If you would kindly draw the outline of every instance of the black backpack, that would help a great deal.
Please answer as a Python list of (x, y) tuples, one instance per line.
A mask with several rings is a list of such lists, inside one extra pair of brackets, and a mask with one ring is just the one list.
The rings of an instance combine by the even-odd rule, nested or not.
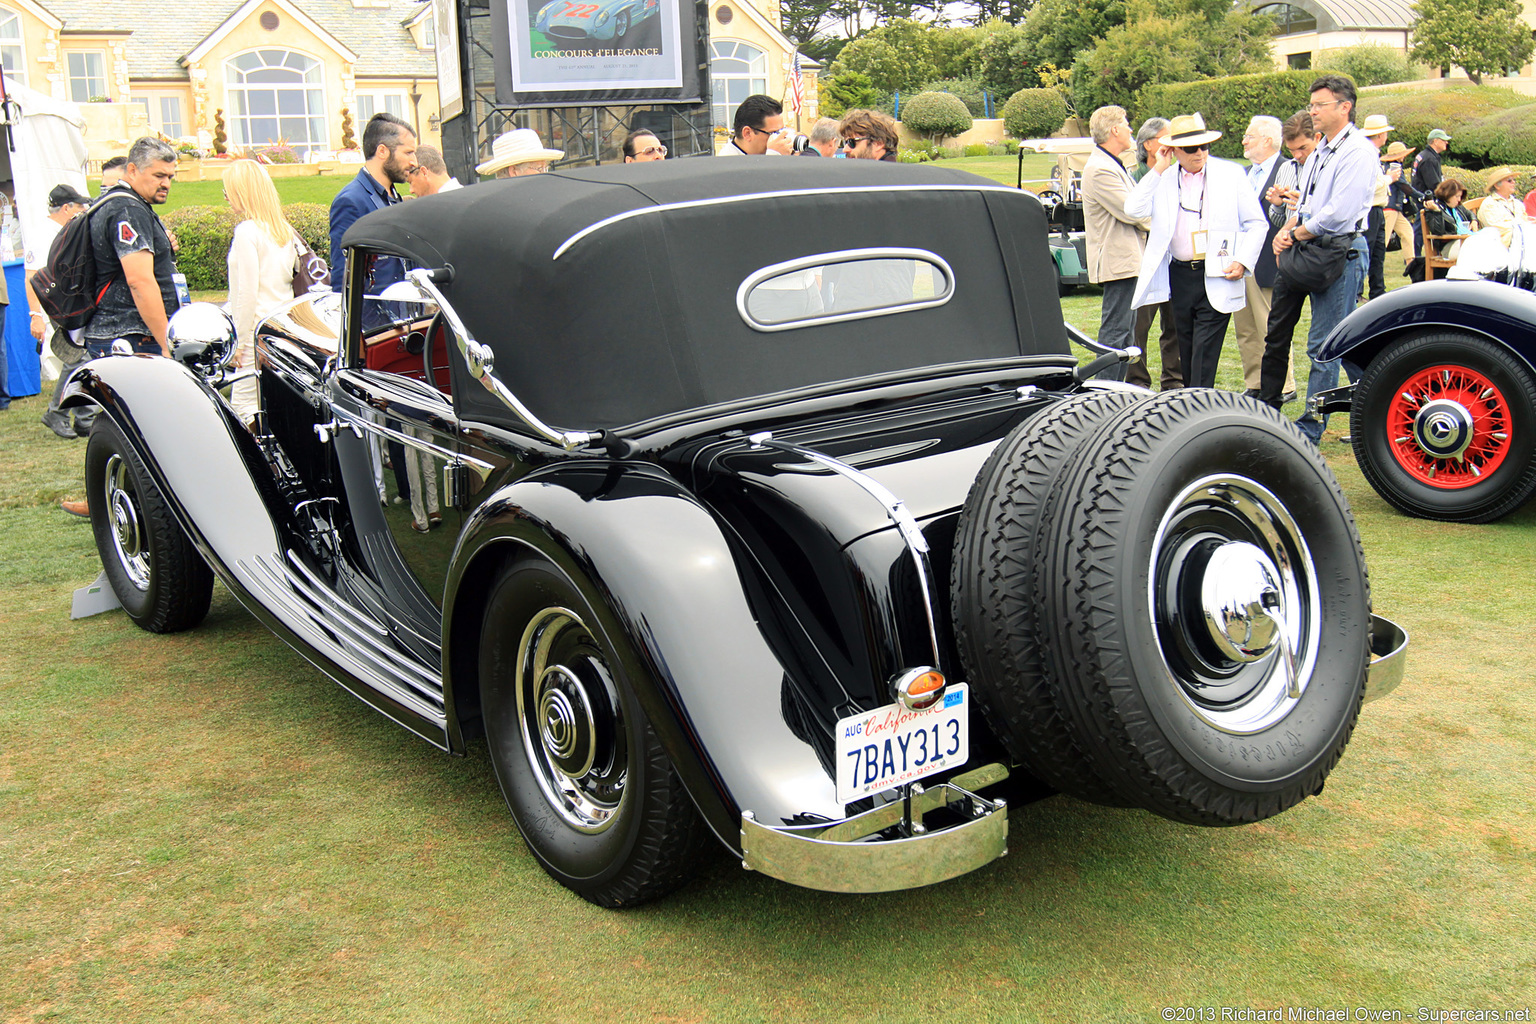
[(90, 226), (92, 214), (116, 194), (109, 192), (64, 226), (51, 245), (46, 266), (35, 273), (30, 282), (44, 313), (64, 331), (73, 331), (85, 327), (95, 314), (100, 301), (113, 279), (98, 283)]

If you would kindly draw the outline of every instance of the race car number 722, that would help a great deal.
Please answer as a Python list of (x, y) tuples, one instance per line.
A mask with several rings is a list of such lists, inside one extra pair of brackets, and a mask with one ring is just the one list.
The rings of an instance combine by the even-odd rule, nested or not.
[(568, 0), (555, 13), (556, 17), (587, 18), (598, 11), (599, 5), (595, 4), (581, 4), (573, 3)]

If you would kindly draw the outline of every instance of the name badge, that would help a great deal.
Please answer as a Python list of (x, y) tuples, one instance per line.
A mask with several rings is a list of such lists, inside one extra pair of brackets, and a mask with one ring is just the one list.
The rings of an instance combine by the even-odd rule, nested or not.
[(185, 275), (179, 271), (172, 274), (173, 285), (178, 302), (178, 307), (187, 305), (191, 302), (189, 289)]
[(1190, 240), (1193, 253), (1192, 260), (1201, 260), (1205, 258), (1207, 243), (1207, 232), (1202, 230), (1191, 232)]

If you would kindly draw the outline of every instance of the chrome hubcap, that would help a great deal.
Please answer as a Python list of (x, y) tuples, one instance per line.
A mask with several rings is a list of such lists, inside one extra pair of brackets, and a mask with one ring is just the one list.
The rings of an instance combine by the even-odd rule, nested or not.
[(115, 550), (119, 564), (132, 584), (140, 591), (147, 591), (150, 580), (150, 567), (147, 540), (141, 522), (136, 493), (125, 462), (119, 454), (112, 454), (105, 465), (104, 491)]
[(1458, 402), (1447, 399), (1437, 399), (1424, 404), (1415, 417), (1413, 427), (1414, 440), (1426, 454), (1438, 459), (1460, 459), (1473, 441), (1474, 423), (1471, 412)]
[(1202, 584), (1202, 600), (1207, 627), (1218, 648), (1236, 662), (1255, 662), (1269, 654), (1279, 641), (1284, 624), (1284, 613), (1277, 568), (1261, 549), (1247, 541), (1233, 541), (1221, 545), (1210, 557)]
[(1277, 495), (1246, 477), (1219, 475), (1194, 481), (1175, 496), (1154, 537), (1149, 585), (1150, 609), (1164, 671), (1175, 692), (1196, 715), (1218, 730), (1241, 735), (1262, 731), (1284, 719), (1304, 693), (1317, 658), (1320, 633), (1319, 588), (1302, 531)]
[(520, 643), (516, 683), (519, 722), (526, 756), (545, 798), (567, 824), (581, 832), (598, 833), (610, 826), (625, 800), (627, 749), (617, 690), (603, 655), (586, 626), (575, 613), (563, 608), (545, 608), (528, 624)]

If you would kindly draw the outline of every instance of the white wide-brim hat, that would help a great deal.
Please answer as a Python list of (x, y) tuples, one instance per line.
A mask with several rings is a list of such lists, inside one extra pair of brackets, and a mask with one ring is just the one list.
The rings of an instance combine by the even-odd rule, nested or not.
[(528, 162), (557, 160), (564, 156), (564, 152), (545, 148), (536, 131), (525, 127), (502, 134), (494, 140), (490, 159), (476, 166), (477, 174), (489, 175), (507, 167)]
[(1207, 129), (1200, 113), (1189, 115), (1181, 115), (1174, 117), (1157, 141), (1176, 147), (1186, 147), (1208, 144), (1222, 137), (1222, 132)]

